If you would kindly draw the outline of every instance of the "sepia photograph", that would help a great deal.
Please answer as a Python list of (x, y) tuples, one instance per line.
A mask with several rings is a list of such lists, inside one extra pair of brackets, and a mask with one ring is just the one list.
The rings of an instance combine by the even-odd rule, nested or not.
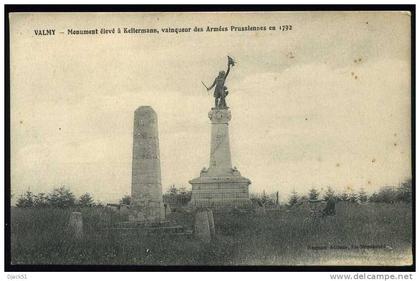
[(150, 267), (203, 269), (212, 270), (237, 267), (286, 269), (315, 267), (384, 268), (409, 271), (414, 269), (414, 145), (413, 6), (402, 9), (374, 9), (331, 11), (239, 10), (139, 11), (10, 11), (6, 13), (9, 75), (8, 87), (9, 111), (9, 182), (6, 186), (6, 215), (9, 256), (6, 265), (12, 270), (21, 266), (59, 266), (73, 270), (80, 266), (127, 266), (146, 270)]

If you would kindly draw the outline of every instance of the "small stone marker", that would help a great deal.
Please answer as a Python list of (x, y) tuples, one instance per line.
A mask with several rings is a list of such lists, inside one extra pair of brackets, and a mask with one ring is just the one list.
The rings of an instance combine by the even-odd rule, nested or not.
[(81, 239), (83, 236), (83, 223), (82, 214), (79, 212), (72, 212), (70, 216), (69, 223), (69, 229), (76, 239)]
[(194, 234), (195, 237), (201, 241), (207, 243), (211, 241), (211, 234), (209, 222), (209, 216), (207, 210), (198, 210), (195, 217)]
[(210, 233), (212, 237), (215, 235), (215, 227), (213, 214), (212, 210), (208, 209), (210, 210), (207, 210), (208, 219), (209, 223)]
[(119, 211), (120, 215), (125, 216), (129, 216), (130, 214), (130, 209), (128, 205), (122, 204), (119, 209)]
[(171, 211), (170, 205), (165, 203), (164, 205), (165, 213), (165, 218), (170, 214), (172, 210)]

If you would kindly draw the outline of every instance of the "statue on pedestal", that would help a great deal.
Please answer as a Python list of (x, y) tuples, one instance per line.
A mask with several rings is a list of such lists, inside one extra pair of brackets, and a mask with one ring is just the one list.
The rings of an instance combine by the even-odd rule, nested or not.
[(208, 87), (202, 82), (205, 87), (206, 87), (207, 91), (209, 91), (213, 88), (215, 88), (214, 92), (215, 104), (215, 108), (222, 109), (228, 108), (226, 102), (226, 97), (229, 93), (226, 86), (225, 85), (226, 79), (230, 71), (231, 66), (235, 66), (235, 62), (229, 55), (228, 58), (228, 67), (226, 72), (224, 71), (220, 71), (219, 74), (215, 79), (213, 83), (210, 87)]
[(215, 107), (211, 108), (208, 116), (211, 122), (210, 155), (209, 164), (208, 168), (203, 168), (200, 172), (200, 176), (188, 181), (192, 186), (192, 192), (190, 205), (195, 207), (214, 208), (246, 207), (252, 205), (249, 196), (249, 186), (252, 182), (247, 178), (242, 176), (238, 169), (232, 166), (229, 136), (229, 123), (232, 117), (231, 112), (226, 103), (226, 97), (228, 93), (225, 83), (231, 67), (235, 65), (235, 61), (228, 55), (228, 66), (227, 71), (220, 71), (219, 74), (215, 79), (210, 88), (203, 84), (209, 92), (214, 87)]

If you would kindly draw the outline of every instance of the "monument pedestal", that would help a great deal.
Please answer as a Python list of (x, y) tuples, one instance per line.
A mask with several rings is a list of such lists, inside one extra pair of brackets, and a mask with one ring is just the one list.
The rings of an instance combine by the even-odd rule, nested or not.
[(208, 207), (212, 208), (229, 207), (238, 207), (250, 205), (249, 194), (249, 188), (250, 180), (242, 176), (236, 168), (232, 168), (230, 151), (228, 123), (231, 119), (231, 111), (227, 108), (213, 108), (208, 115), (211, 122), (211, 139), (210, 162), (208, 169), (203, 168), (199, 177), (188, 182), (192, 185), (192, 198), (190, 204), (194, 207)]
[(191, 206), (196, 207), (207, 207), (211, 208), (230, 207), (242, 207), (250, 205), (249, 194), (249, 188), (250, 180), (239, 175), (232, 175), (231, 176), (215, 177), (203, 175), (190, 181), (192, 188), (192, 193)]

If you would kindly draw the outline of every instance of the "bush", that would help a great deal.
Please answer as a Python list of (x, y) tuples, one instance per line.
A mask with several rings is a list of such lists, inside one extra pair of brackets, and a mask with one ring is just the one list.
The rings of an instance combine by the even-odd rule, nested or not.
[(127, 195), (126, 195), (120, 199), (119, 203), (122, 205), (130, 205), (131, 203), (131, 196)]
[(270, 205), (272, 207), (278, 205), (276, 204), (277, 200), (277, 194), (276, 193), (267, 195), (265, 191), (264, 191), (260, 194), (255, 194), (255, 193), (250, 195), (250, 199), (251, 201), (254, 205), (263, 206), (269, 207)]

